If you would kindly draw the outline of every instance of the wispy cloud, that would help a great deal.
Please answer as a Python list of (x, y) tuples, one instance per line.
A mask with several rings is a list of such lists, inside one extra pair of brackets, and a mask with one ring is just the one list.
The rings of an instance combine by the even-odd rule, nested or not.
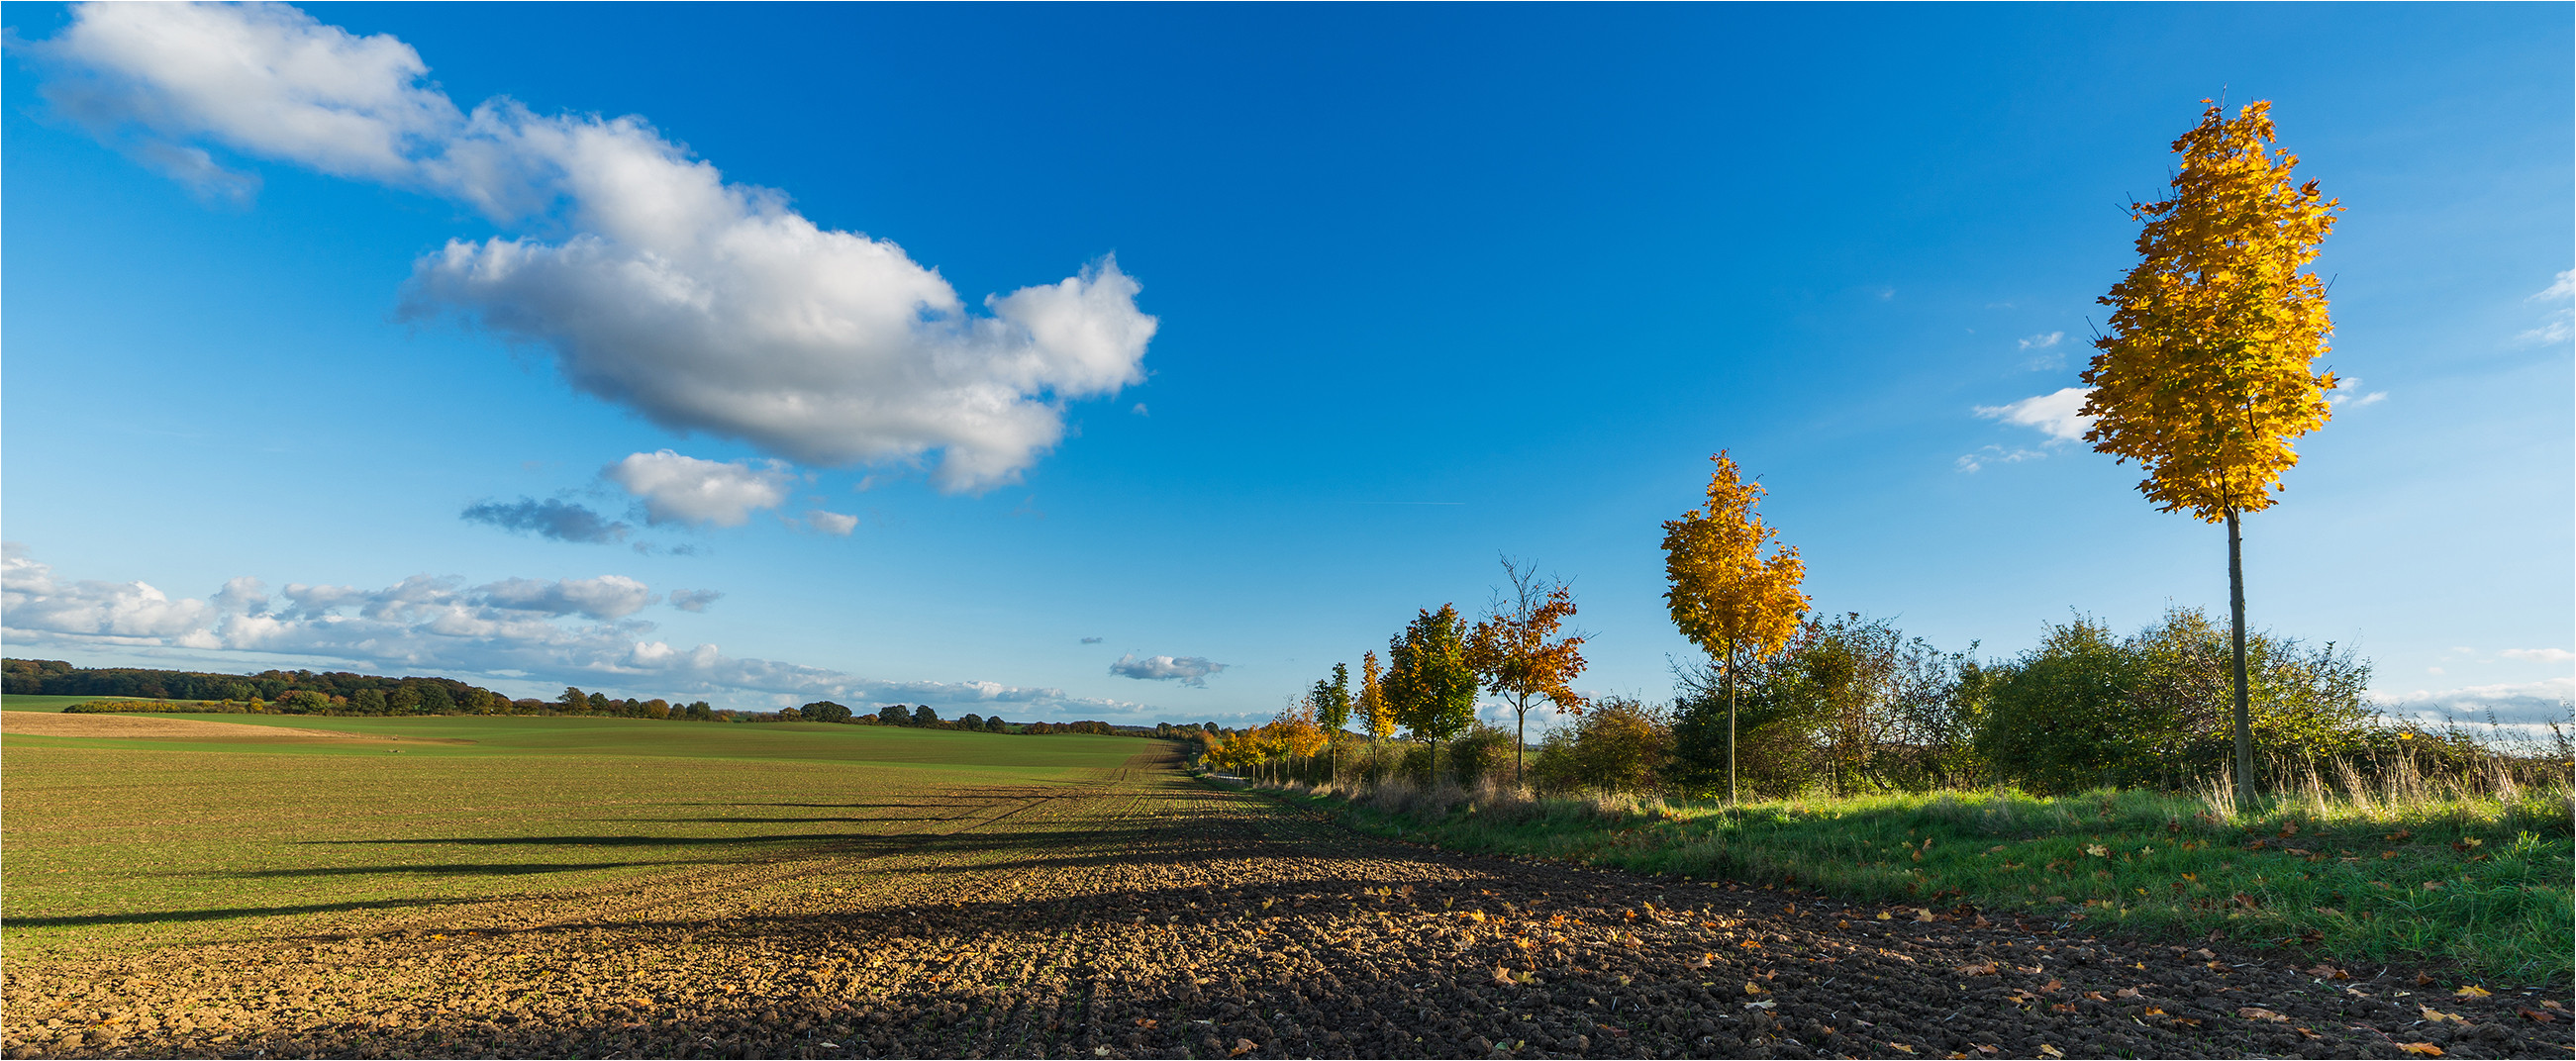
[(2387, 398), (2387, 391), (2364, 392), (2361, 388), (2362, 380), (2357, 377), (2348, 377), (2337, 380), (2337, 386), (2329, 390), (2326, 395), (2328, 402), (2339, 411), (2353, 410), (2377, 404)]
[(1109, 674), (1133, 679), (1157, 681), (1174, 680), (1185, 686), (1204, 688), (1208, 677), (1226, 669), (1227, 665), (1199, 657), (1176, 657), (1165, 655), (1139, 658), (1132, 652), (1110, 665)]
[(2032, 370), (2042, 370), (2063, 367), (2065, 363), (2065, 352), (2060, 346), (2065, 334), (2062, 330), (2018, 339), (2018, 348), (2021, 352), (2032, 355), (2025, 361), (2025, 368)]
[(631, 529), (627, 523), (613, 520), (582, 505), (557, 499), (539, 500), (524, 497), (514, 503), (482, 502), (467, 507), (460, 515), (462, 519), (567, 542), (601, 544), (623, 540)]
[(2498, 654), (2504, 658), (2551, 664), (2564, 664), (2576, 660), (2576, 654), (2565, 649), (2555, 648), (2535, 648), (2531, 649), (2503, 649)]
[(1085, 644), (1098, 644), (1103, 642), (1105, 638), (1099, 637), (1084, 637), (1080, 639), (1080, 643)]
[(48, 101), (102, 138), (212, 198), (247, 202), (259, 184), (207, 148), (451, 199), (504, 226), (568, 236), (458, 239), (416, 262), (400, 310), (414, 321), (448, 317), (548, 352), (572, 386), (678, 431), (708, 431), (802, 463), (916, 462), (937, 451), (933, 480), (944, 491), (979, 491), (1011, 480), (1064, 437), (1064, 402), (1112, 394), (1143, 379), (1141, 362), (1158, 322), (1135, 306), (1141, 287), (1105, 255), (1070, 277), (967, 303), (947, 281), (890, 241), (816, 226), (774, 189), (733, 183), (638, 116), (546, 115), (504, 97), (464, 109), (437, 87), (419, 53), (393, 35), (355, 35), (287, 5), (79, 4), (61, 34), (29, 45)]
[(2530, 296), (2528, 301), (2552, 304), (2541, 325), (2516, 335), (2517, 345), (2546, 345), (2567, 342), (2576, 332), (2576, 303), (2576, 280), (2576, 270), (2563, 270), (2556, 275), (2552, 284), (2543, 290)]
[(716, 601), (725, 596), (724, 592), (713, 590), (676, 590), (669, 593), (668, 600), (669, 605), (678, 610), (694, 613), (703, 613)]
[(1989, 444), (1976, 452), (1958, 457), (1955, 463), (1956, 470), (1965, 473), (1975, 473), (1983, 470), (1989, 463), (2005, 464), (2044, 459), (2048, 455), (2043, 451), (2017, 447), (2009, 448)]

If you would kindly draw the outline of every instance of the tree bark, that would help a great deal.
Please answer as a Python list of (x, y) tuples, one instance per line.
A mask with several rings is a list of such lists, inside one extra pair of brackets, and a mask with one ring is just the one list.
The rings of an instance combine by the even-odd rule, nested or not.
[(2249, 689), (2246, 652), (2245, 604), (2238, 513), (2231, 507), (2226, 514), (2228, 533), (2233, 662), (2233, 730), (2236, 762), (2235, 799), (2240, 810), (2252, 808), (2254, 799), (2253, 778), (2254, 767), (2249, 717)]

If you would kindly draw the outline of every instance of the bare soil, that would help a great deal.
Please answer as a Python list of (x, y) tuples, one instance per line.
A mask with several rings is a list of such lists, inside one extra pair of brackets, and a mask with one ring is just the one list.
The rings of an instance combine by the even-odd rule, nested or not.
[(195, 719), (103, 714), (73, 714), (18, 711), (0, 713), (0, 732), (33, 736), (126, 739), (166, 739), (204, 741), (239, 740), (273, 743), (284, 737), (354, 741), (388, 739), (338, 731), (205, 721)]
[(784, 808), (779, 812), (912, 822), (908, 831), (773, 860), (694, 865), (591, 891), (537, 892), (432, 908), (324, 932), (7, 966), (0, 1045), (9, 1056), (1412, 1057), (1630, 1056), (2100, 1057), (2565, 1057), (2568, 1016), (2520, 993), (2467, 999), (2396, 969), (2305, 970), (2212, 945), (2113, 942), (1951, 910), (1854, 907), (1817, 897), (1457, 854), (1366, 838), (1144, 761), (1073, 785), (960, 788), (903, 802)]

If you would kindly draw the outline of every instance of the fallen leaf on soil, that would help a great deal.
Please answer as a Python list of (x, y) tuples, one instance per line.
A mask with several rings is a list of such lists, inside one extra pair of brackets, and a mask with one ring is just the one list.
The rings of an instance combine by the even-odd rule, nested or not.
[(2191, 952), (2191, 956), (2201, 960), (2214, 960), (2217, 956), (2206, 948), (2202, 948)]
[(2114, 992), (2115, 997), (2122, 998), (2135, 998), (2142, 997), (2142, 992), (2136, 988), (2121, 988)]
[(1933, 912), (1928, 909), (1917, 909), (1914, 920), (1918, 922), (1931, 922), (1935, 920), (1935, 916)]
[(2058, 1003), (2050, 1007), (2052, 1012), (2063, 1013), (2072, 1013), (2077, 1011), (2078, 1007), (2072, 1003)]
[(2529, 1009), (2518, 1009), (2518, 1013), (2526, 1019), (2545, 1024), (2554, 1022), (2554, 1017), (2546, 1012)]
[(2061, 1058), (2065, 1057), (2064, 1053), (2052, 1045), (2043, 1043), (2039, 1048), (2039, 1054), (2044, 1057), (2053, 1058)]
[(2413, 982), (2418, 986), (2429, 986), (2435, 982), (2433, 978), (2427, 974), (2419, 973), (2413, 978)]
[(2348, 971), (2328, 964), (2320, 963), (2305, 970), (2310, 975), (2329, 980), (2347, 980), (2351, 978)]
[(1959, 966), (1956, 970), (1958, 974), (1966, 976), (1991, 976), (1999, 974), (1997, 964), (1991, 961), (1980, 964)]
[(1152, 1029), (1158, 1026), (1159, 1022), (1157, 1019), (1149, 1018), (1137, 1018), (1134, 1023), (1141, 1029)]
[(2285, 1015), (2265, 1008), (2248, 1006), (2240, 1008), (2237, 1012), (2239, 1016), (2247, 1019), (2286, 1023), (2288, 1019)]
[(1744, 993), (1748, 996), (1752, 996), (1767, 993), (1768, 990), (1749, 980), (1744, 983)]
[(2459, 997), (2482, 998), (2491, 996), (2492, 992), (2477, 985), (2462, 985), (2454, 994)]
[(1747, 1008), (1762, 1009), (1768, 1010), (1776, 1008), (1778, 1002), (1771, 1000), (1765, 1000), (1747, 1003)]
[(1893, 915), (1885, 911), (1881, 911), (1876, 915), (1878, 920), (1886, 921), (1887, 920), (1893, 920)]
[(1257, 1049), (1260, 1045), (1247, 1038), (1239, 1038), (1237, 1042), (1229, 1052), (1229, 1056), (1239, 1056)]
[(2399, 1049), (2408, 1053), (2422, 1056), (2437, 1057), (2443, 1055), (2443, 1049), (2429, 1042), (2415, 1042), (2413, 1043), (2400, 1043), (2396, 1044)]
[(2418, 1005), (2424, 1019), (2438, 1024), (2444, 1021), (2467, 1023), (2465, 1018), (2455, 1013), (2445, 1013), (2426, 1006)]

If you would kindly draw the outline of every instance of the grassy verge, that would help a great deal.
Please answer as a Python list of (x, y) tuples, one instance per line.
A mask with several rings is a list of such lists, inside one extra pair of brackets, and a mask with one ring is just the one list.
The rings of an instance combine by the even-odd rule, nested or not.
[(1433, 842), (1453, 849), (1588, 862), (1635, 871), (1796, 884), (1860, 900), (2015, 911), (2143, 934), (2220, 938), (2353, 962), (2414, 960), (2454, 964), (2468, 974), (2516, 986), (2565, 986), (2571, 977), (2571, 879), (2576, 873), (2567, 791), (2420, 799), (2396, 806), (2307, 799), (2244, 815), (2220, 813), (2200, 798), (2141, 791), (2106, 791), (2059, 798), (1960, 792), (1749, 803), (1731, 813), (1721, 806), (1619, 797), (1540, 799), (1497, 790), (1424, 792), (1399, 783), (1352, 794), (1295, 785), (1284, 794), (1370, 833)]

